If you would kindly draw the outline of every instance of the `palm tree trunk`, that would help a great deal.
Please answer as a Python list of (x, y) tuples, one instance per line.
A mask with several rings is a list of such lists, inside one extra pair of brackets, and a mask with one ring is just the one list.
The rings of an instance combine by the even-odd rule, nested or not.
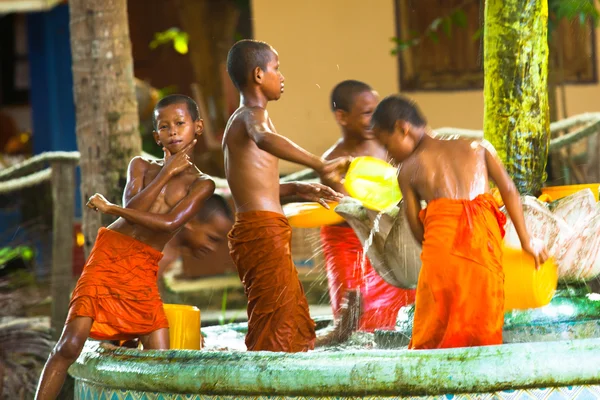
[(548, 6), (546, 1), (509, 0), (489, 0), (485, 2), (484, 52), (484, 71), (485, 75), (484, 92), (485, 109), (484, 114), (484, 137), (493, 144), (520, 192), (524, 194), (538, 194), (545, 179), (545, 168), (547, 160), (549, 140), (549, 116), (547, 87), (548, 59), (547, 26)]
[[(70, 27), (76, 120), (77, 144), (81, 155), (80, 164), (82, 176), (81, 191), (84, 205), (90, 196), (97, 192), (104, 194), (109, 201), (119, 204), (126, 181), (126, 169), (130, 160), (141, 153), (141, 141), (138, 129), (138, 115), (126, 0), (70, 0)], [(112, 222), (113, 217), (83, 209), (83, 231), (85, 238), (85, 250), (87, 255), (95, 240), (97, 229)]]

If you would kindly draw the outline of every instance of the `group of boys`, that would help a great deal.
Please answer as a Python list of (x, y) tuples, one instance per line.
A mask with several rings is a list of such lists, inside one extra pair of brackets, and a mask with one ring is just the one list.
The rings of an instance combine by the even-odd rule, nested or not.
[[(240, 105), (228, 121), (223, 140), (225, 171), (235, 206), (235, 221), (228, 237), (230, 252), (248, 297), (248, 331), (245, 342), (248, 350), (295, 352), (310, 350), (332, 337), (317, 337), (301, 282), (291, 258), (291, 228), (282, 211), (281, 199), (292, 196), (323, 204), (339, 200), (346, 194), (340, 183), (352, 157), (367, 155), (398, 163), (400, 185), (411, 230), (423, 249), (423, 264), (417, 288), (413, 335), (409, 348), (420, 349), (501, 344), (504, 299), (501, 245), (505, 218), (489, 193), (489, 177), (496, 183), (525, 251), (535, 256), (536, 266), (547, 258), (545, 250), (535, 251), (525, 226), (518, 192), (491, 148), (484, 141), (439, 141), (428, 134), (426, 120), (413, 102), (396, 94), (378, 102), (377, 94), (366, 84), (356, 81), (343, 81), (333, 91), (330, 104), (343, 136), (322, 158), (311, 154), (277, 132), (266, 110), (268, 102), (278, 100), (284, 90), (284, 78), (280, 71), (278, 53), (267, 43), (242, 39), (231, 48), (227, 62), (228, 75), (241, 94)], [(197, 169), (193, 162), (193, 148), (204, 127), (195, 103), (186, 96), (172, 95), (159, 100), (153, 115), (155, 142), (164, 149), (164, 159), (152, 162), (136, 156), (130, 163), (122, 207), (111, 203), (100, 194), (93, 195), (86, 205), (91, 209), (119, 217), (112, 225), (101, 229), (73, 294), (64, 330), (43, 371), (35, 398), (52, 400), (58, 395), (69, 366), (77, 359), (88, 336), (100, 340), (126, 340), (138, 338), (145, 349), (169, 349), (168, 323), (156, 284), (158, 264), (166, 244), (200, 213), (216, 187), (211, 179)], [(324, 227), (321, 233), (338, 340), (356, 321), (348, 322), (348, 305), (343, 303), (360, 292), (362, 307), (358, 328), (362, 330), (393, 329), (399, 308), (414, 301), (415, 292), (390, 287), (369, 266), (358, 266), (360, 243), (348, 225)], [(314, 169), (324, 184), (279, 183), (279, 158)], [(208, 221), (210, 213), (201, 217), (201, 221)], [(427, 208), (421, 210), (421, 201), (427, 202)]]

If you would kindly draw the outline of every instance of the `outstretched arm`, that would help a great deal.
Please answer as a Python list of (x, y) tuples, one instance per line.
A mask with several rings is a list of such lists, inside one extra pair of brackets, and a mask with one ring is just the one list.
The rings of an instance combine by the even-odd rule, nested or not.
[(546, 249), (538, 250), (534, 249), (524, 219), (520, 195), (516, 187), (490, 144), (482, 143), (485, 153), (485, 160), (489, 176), (497, 186), (520, 241), (523, 249), (534, 257), (537, 269), (548, 257)]
[(295, 196), (299, 197), (300, 199), (317, 202), (327, 209), (331, 209), (330, 208), (326, 201), (335, 202), (340, 201), (344, 196), (340, 193), (336, 192), (329, 187), (318, 183), (294, 182), (280, 183), (280, 198)]
[(215, 186), (214, 182), (210, 180), (198, 180), (192, 187), (187, 195), (170, 211), (164, 214), (159, 214), (127, 208), (120, 207), (107, 201), (102, 195), (96, 194), (90, 198), (87, 204), (89, 208), (95, 209), (105, 213), (121, 217), (132, 223), (138, 224), (144, 227), (155, 231), (172, 232), (177, 231), (199, 211), (202, 205), (204, 200), (213, 194)]
[(322, 170), (325, 163), (323, 159), (308, 152), (297, 145), (287, 138), (276, 133), (270, 126), (267, 111), (261, 108), (249, 109), (249, 118), (246, 119), (246, 128), (249, 136), (261, 150), (265, 151), (281, 159), (299, 164), (313, 169), (318, 172)]
[(424, 227), (419, 218), (419, 213), (421, 209), (420, 199), (410, 183), (409, 179), (410, 179), (409, 173), (401, 169), (398, 178), (400, 188), (405, 206), (406, 216), (413, 235), (417, 242), (421, 245), (424, 240)]
[(297, 145), (287, 138), (276, 133), (270, 126), (267, 110), (259, 108), (249, 110), (250, 115), (246, 122), (246, 129), (251, 140), (255, 142), (260, 149), (269, 153), (281, 159), (308, 167), (316, 171), (322, 176), (324, 176), (334, 181), (339, 181), (340, 177), (346, 170), (350, 162), (350, 158), (340, 158), (330, 161), (326, 161), (321, 157), (316, 156), (308, 152)]
[(140, 157), (134, 157), (129, 164), (127, 178), (127, 183), (123, 195), (123, 206), (141, 211), (148, 211), (158, 196), (165, 184), (173, 177), (189, 167), (193, 166), (186, 153), (196, 144), (196, 138), (192, 142), (175, 155), (171, 155), (167, 148), (162, 148), (165, 154), (164, 161), (164, 165), (154, 179), (144, 188), (144, 177), (149, 165), (148, 162)]

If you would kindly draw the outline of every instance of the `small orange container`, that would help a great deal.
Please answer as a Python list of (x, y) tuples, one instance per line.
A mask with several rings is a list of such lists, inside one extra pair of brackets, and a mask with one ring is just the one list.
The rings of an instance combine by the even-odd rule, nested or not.
[(169, 324), (170, 348), (176, 349), (201, 350), (201, 338), (200, 327), (201, 317), (200, 310), (194, 306), (174, 304), (165, 304), (163, 305)]
[(557, 200), (575, 193), (588, 188), (592, 191), (597, 202), (599, 201), (599, 197), (600, 183), (596, 183), (592, 184), (585, 184), (575, 185), (557, 186), (545, 187), (541, 189), (542, 194), (546, 194), (551, 197), (552, 200)]
[(283, 206), (283, 210), (291, 226), (295, 228), (315, 228), (327, 225), (336, 225), (344, 222), (344, 218), (335, 212), (334, 210), (338, 203), (334, 202), (328, 203), (330, 207), (329, 211), (320, 204), (316, 202), (306, 202), (304, 203), (290, 203)]
[(558, 279), (557, 265), (552, 258), (548, 260), (536, 271), (533, 257), (520, 249), (504, 246), (503, 265), (505, 276), (505, 310), (538, 308), (549, 304), (556, 290)]

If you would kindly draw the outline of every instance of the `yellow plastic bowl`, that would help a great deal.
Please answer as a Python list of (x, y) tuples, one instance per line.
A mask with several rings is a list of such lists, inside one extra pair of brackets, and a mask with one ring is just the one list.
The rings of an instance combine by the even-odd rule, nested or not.
[(588, 188), (592, 191), (597, 202), (599, 201), (599, 197), (600, 183), (596, 183), (592, 184), (585, 184), (575, 185), (557, 186), (545, 187), (541, 189), (542, 194), (547, 194), (553, 200), (557, 200), (565, 197), (580, 191)]
[(330, 207), (329, 211), (317, 202), (306, 202), (304, 203), (290, 203), (283, 206), (283, 210), (291, 226), (295, 228), (315, 228), (327, 225), (336, 225), (344, 222), (344, 218), (335, 212), (334, 209), (338, 204), (337, 202), (328, 203)]
[(399, 203), (402, 198), (397, 178), (397, 169), (385, 161), (372, 157), (365, 156), (355, 158), (350, 165), (345, 178), (344, 185), (350, 196), (362, 202), (365, 207), (378, 211), (387, 209)]
[(551, 300), (556, 290), (558, 278), (557, 266), (553, 259), (550, 259), (540, 266), (540, 270), (535, 270), (535, 263), (532, 256), (524, 252), (520, 249), (504, 246), (503, 265), (505, 276), (505, 310), (538, 308), (547, 305)]
[(169, 323), (170, 349), (176, 349), (201, 350), (201, 335), (200, 331), (201, 317), (200, 310), (194, 306), (174, 304), (164, 304), (163, 307)]

